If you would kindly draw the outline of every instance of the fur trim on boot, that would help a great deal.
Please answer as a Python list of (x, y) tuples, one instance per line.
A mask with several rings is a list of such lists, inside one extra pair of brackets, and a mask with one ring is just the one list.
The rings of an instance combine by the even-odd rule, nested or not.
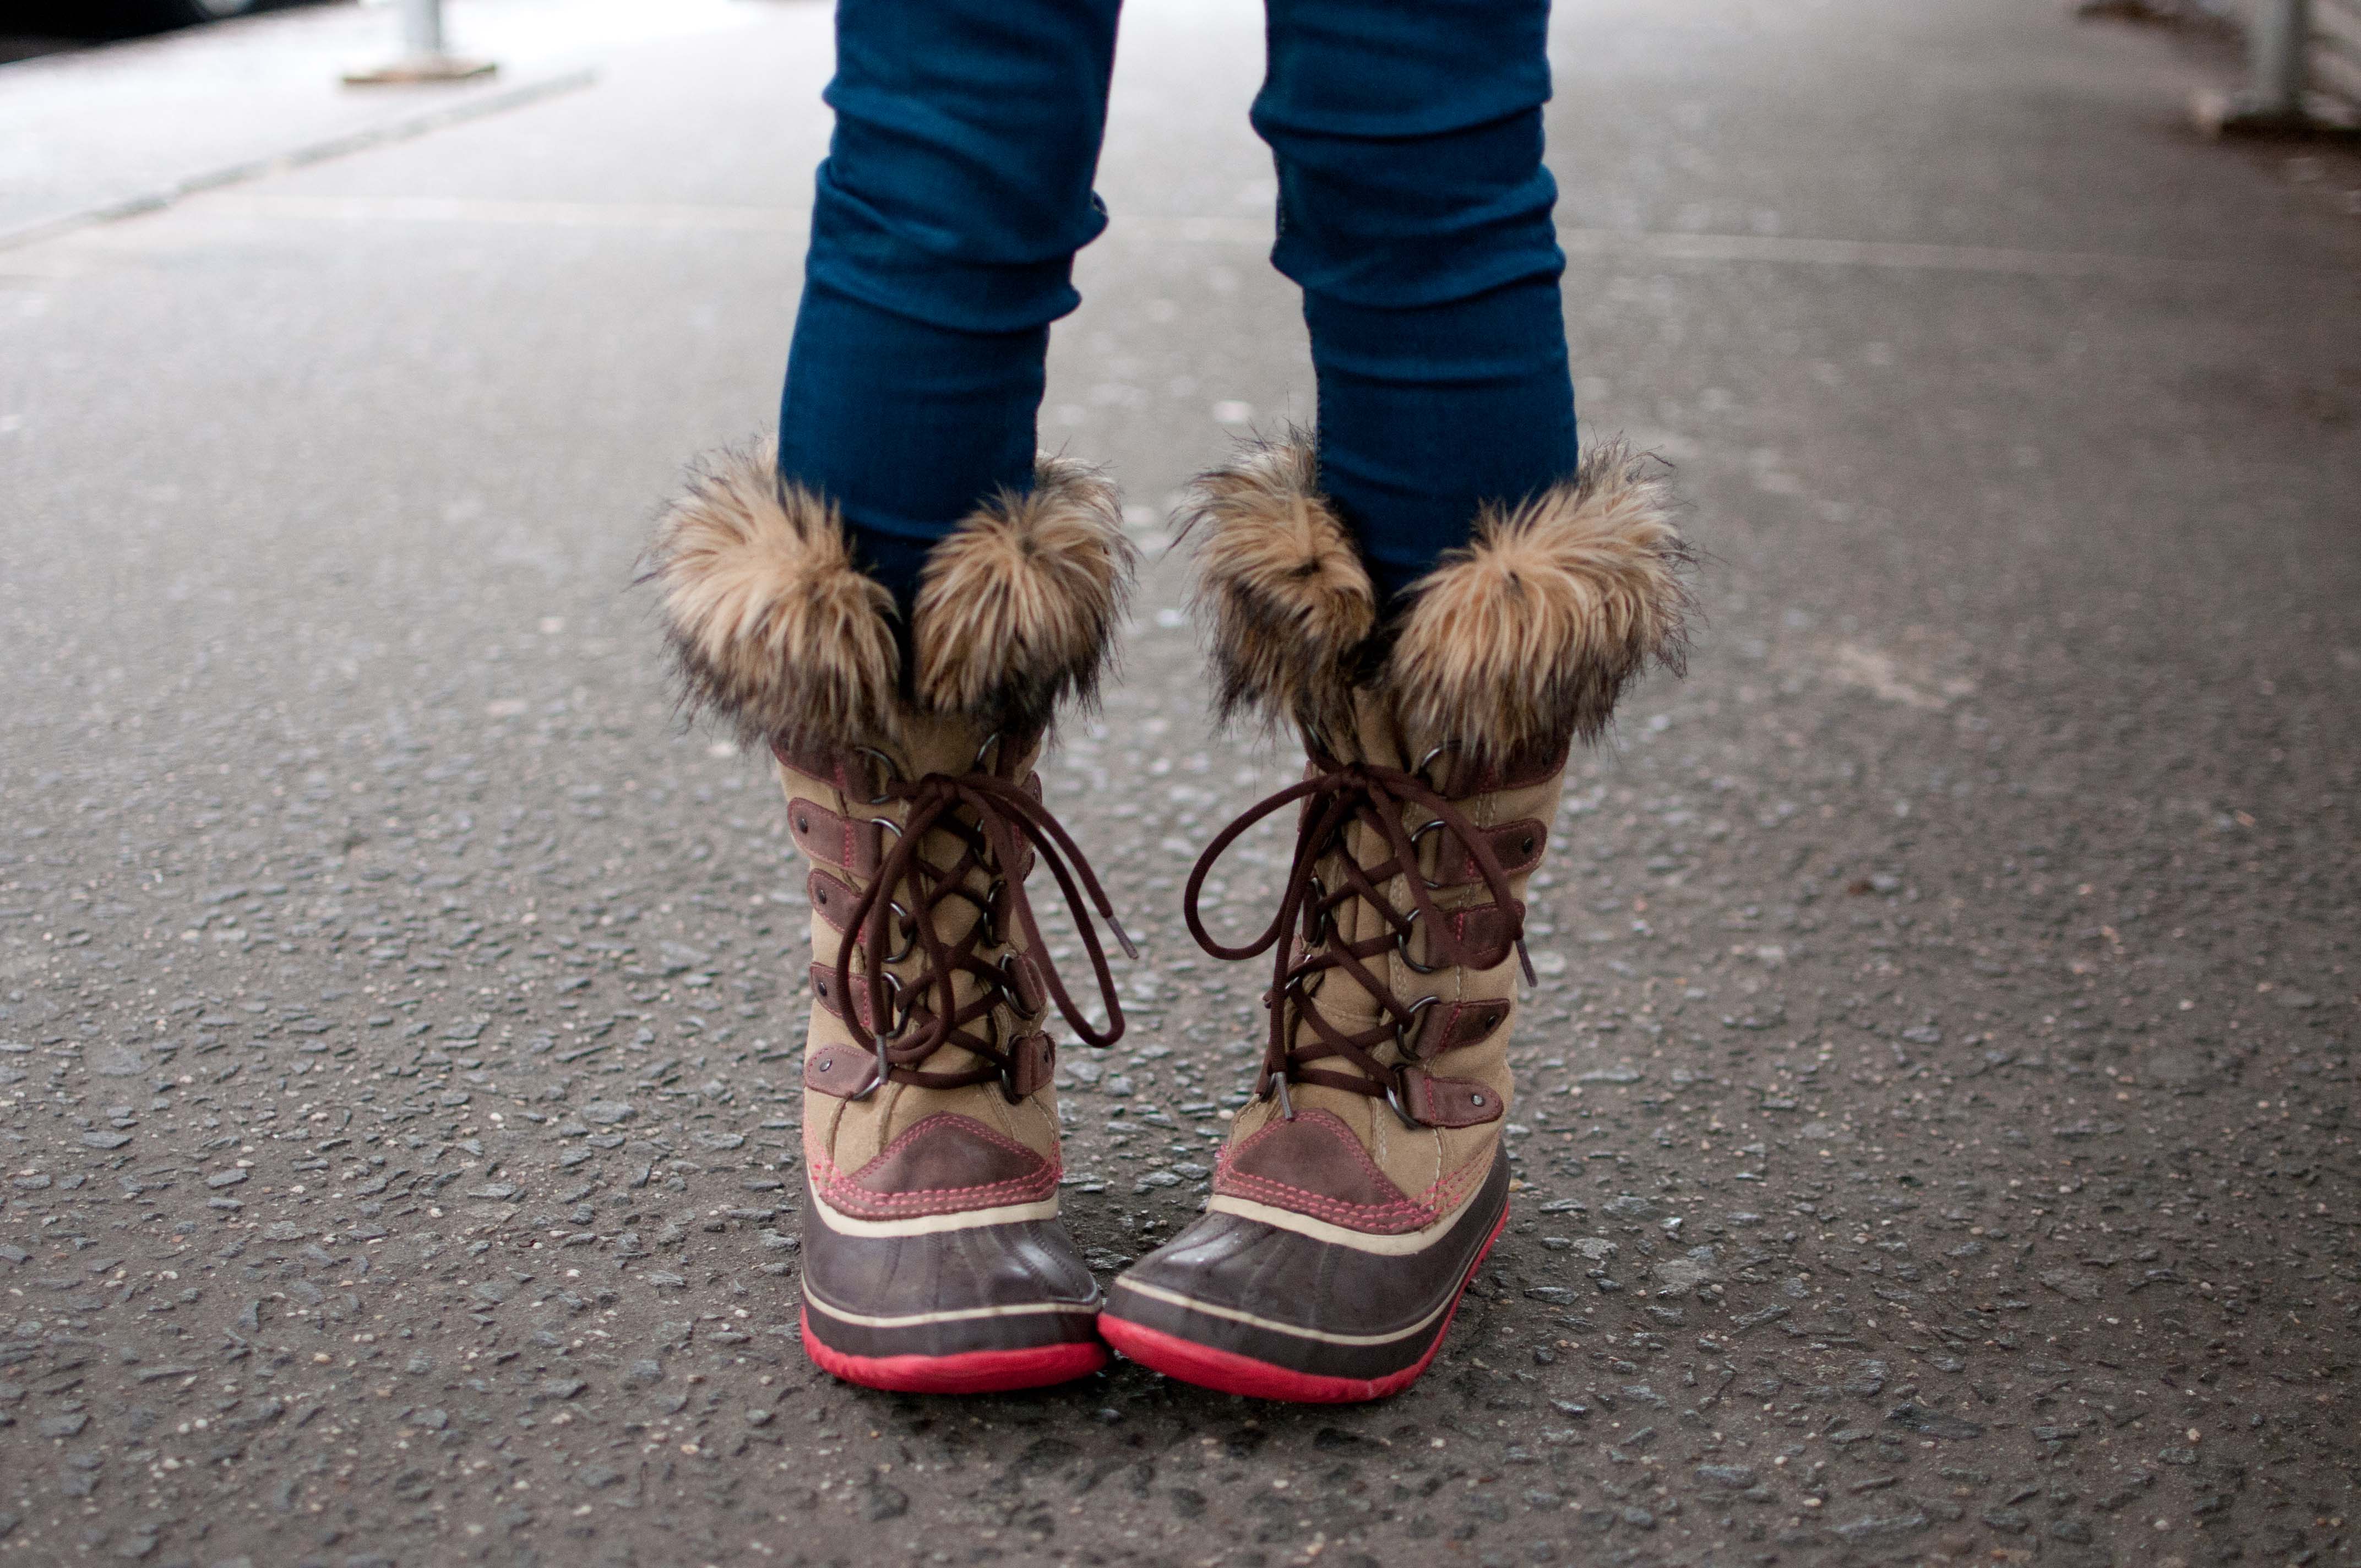
[(747, 449), (730, 449), (702, 461), (692, 472), (687, 491), (671, 505), (645, 554), (642, 580), (655, 582), (686, 709), (711, 712), (727, 721), (750, 750), (782, 733), (873, 734), (889, 725), (900, 662), (891, 624), (891, 594), (856, 568), (836, 508), (806, 489), (780, 484), (770, 443)]
[(1183, 529), (1204, 528), (1197, 548), (1197, 605), (1210, 634), (1224, 717), (1246, 708), (1319, 738), (1350, 735), (1355, 689), (1373, 690), (1395, 717), (1415, 754), (1444, 745), (1479, 762), (1555, 749), (1602, 731), (1625, 685), (1651, 661), (1681, 670), (1691, 597), (1682, 576), (1693, 558), (1674, 523), (1665, 489), (1620, 441), (1595, 448), (1570, 480), (1514, 509), (1488, 508), (1475, 521), (1474, 538), (1413, 587), (1407, 609), (1378, 637), (1371, 581), (1339, 518), (1317, 488), (1315, 455), (1307, 443), (1260, 445), (1198, 481)]
[(1681, 673), (1691, 597), (1681, 575), (1694, 559), (1672, 519), (1666, 489), (1622, 442), (1595, 448), (1571, 480), (1511, 510), (1486, 510), (1468, 545), (1454, 552), (1417, 585), (1379, 682), (1406, 733), (1419, 748), (1441, 746), (1484, 762), (1523, 752), (1554, 752), (1573, 739), (1593, 740), (1606, 728), (1622, 689), (1650, 661)]
[(1290, 722), (1312, 734), (1350, 729), (1350, 668), (1376, 626), (1376, 605), (1371, 580), (1340, 519), (1318, 489), (1315, 453), (1307, 442), (1255, 444), (1229, 466), (1202, 475), (1194, 487), (1180, 532), (1198, 532), (1195, 605), (1210, 634), (1222, 718), (1250, 709), (1274, 724)]
[(834, 503), (778, 479), (772, 444), (726, 451), (695, 469), (687, 491), (668, 509), (645, 555), (642, 580), (655, 583), (686, 709), (715, 713), (751, 748), (785, 735), (846, 745), (897, 736), (908, 714), (972, 718), (990, 728), (1038, 730), (1061, 699), (1093, 696), (1127, 595), (1133, 557), (1111, 487), (1093, 470), (1059, 459), (1043, 459), (1033, 492), (986, 501), (932, 551), (915, 613), (916, 705), (904, 697), (891, 595), (855, 565), (847, 532)]
[(913, 613), (919, 703), (929, 711), (984, 716), (1022, 733), (1045, 729), (1059, 704), (1071, 696), (1089, 707), (1111, 652), (1131, 586), (1136, 551), (1124, 533), (1115, 489), (1097, 471), (1064, 458), (1042, 457), (1033, 490), (1023, 497), (1000, 496), (971, 516), (929, 554)]

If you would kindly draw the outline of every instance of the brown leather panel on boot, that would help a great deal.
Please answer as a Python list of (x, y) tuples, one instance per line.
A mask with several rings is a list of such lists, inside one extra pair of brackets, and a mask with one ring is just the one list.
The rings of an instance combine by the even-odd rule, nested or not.
[(1433, 1222), (1437, 1215), (1404, 1194), (1370, 1158), (1360, 1141), (1335, 1113), (1313, 1109), (1290, 1119), (1276, 1119), (1221, 1155), (1213, 1185), (1216, 1193), (1290, 1211), (1352, 1229), (1377, 1234), (1416, 1231)]
[[(1491, 847), (1504, 872), (1512, 876), (1532, 872), (1544, 859), (1547, 835), (1545, 826), (1536, 819), (1521, 819), (1485, 830)], [(1469, 885), (1481, 882), (1482, 874), (1472, 851), (1463, 845), (1447, 844), (1430, 879), (1430, 885), (1440, 888)]]
[(797, 849), (817, 864), (843, 869), (863, 878), (873, 875), (879, 864), (882, 828), (874, 823), (839, 814), (819, 804), (797, 797), (790, 801), (789, 829)]
[(1055, 1164), (969, 1116), (939, 1112), (917, 1122), (857, 1172), (816, 1181), (824, 1199), (834, 1208), (858, 1218), (883, 1219), (959, 1212), (1041, 1201), (1055, 1193), (1058, 1173)]
[[(1452, 935), (1472, 961), (1462, 967), (1488, 970), (1505, 961), (1511, 955), (1522, 923), (1523, 906), (1521, 902), (1507, 909), (1491, 904), (1444, 915)], [(1430, 970), (1443, 966), (1445, 956), (1420, 938), (1424, 949), (1412, 949)]]
[(1501, 1118), (1506, 1102), (1499, 1091), (1481, 1080), (1443, 1078), (1414, 1069), (1404, 1074), (1404, 1099), (1411, 1114), (1423, 1125), (1455, 1128), (1480, 1125)]
[(846, 929), (845, 921), (859, 897), (851, 886), (825, 871), (815, 869), (807, 877), (807, 895), (814, 914), (833, 931), (840, 935)]
[(839, 1099), (848, 1098), (871, 1086), (876, 1076), (875, 1055), (848, 1045), (817, 1046), (807, 1048), (803, 1080), (807, 1089)]
[(1458, 753), (1447, 753), (1439, 760), (1438, 782), (1443, 793), (1455, 800), (1531, 788), (1550, 779), (1564, 770), (1571, 752), (1570, 743), (1529, 747), (1498, 762), (1474, 762)]
[(1050, 1084), (1054, 1077), (1056, 1056), (1055, 1043), (1046, 1033), (1035, 1032), (1021, 1036), (1011, 1044), (1008, 1090), (1022, 1099)]
[(1412, 1045), (1412, 1056), (1420, 1060), (1479, 1042), (1489, 1036), (1511, 1013), (1514, 1004), (1505, 998), (1456, 1003), (1426, 1010)]
[[(809, 976), (814, 996), (823, 1009), (840, 1019), (846, 1017), (843, 999), (837, 995), (835, 970), (832, 966), (816, 963), (810, 967)], [(873, 1015), (869, 992), (861, 975), (852, 976), (852, 1002), (862, 1025), (873, 1032), (877, 1025)]]

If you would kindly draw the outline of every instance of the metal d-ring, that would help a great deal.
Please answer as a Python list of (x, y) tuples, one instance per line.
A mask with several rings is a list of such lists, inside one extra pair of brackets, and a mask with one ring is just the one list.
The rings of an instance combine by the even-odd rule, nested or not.
[(1435, 759), (1455, 748), (1447, 744), (1441, 744), (1430, 749), (1410, 773), (1435, 788), (1435, 781), (1427, 778), (1426, 771)]
[[(887, 1053), (888, 1035), (884, 1030), (873, 1030), (873, 1042), (877, 1058), (874, 1077), (866, 1086), (847, 1095), (848, 1100), (862, 1101), (871, 1098), (887, 1080), (892, 1067)], [(901, 993), (900, 981), (888, 971), (881, 976), (890, 996), (897, 1003)], [(841, 999), (848, 1014), (857, 1014), (858, 1004), (851, 996)], [(867, 978), (865, 973), (862, 978), (864, 985)]]
[[(971, 772), (983, 771), (984, 757), (989, 753), (994, 753), (994, 749), (1002, 743), (1002, 732), (996, 729), (987, 735), (978, 748), (971, 763)], [(995, 767), (999, 758), (994, 754)]]
[(1440, 964), (1431, 965), (1421, 963), (1410, 955), (1409, 942), (1422, 911), (1414, 907), (1410, 913), (1403, 926), (1398, 929), (1395, 945), (1400, 960), (1413, 971), (1420, 974), (1431, 974), (1447, 966)]
[(1401, 1084), (1401, 1072), (1400, 1069), (1388, 1078), (1385, 1100), (1406, 1127), (1415, 1130), (1426, 1125), (1413, 1115), (1405, 1103)]
[(879, 749), (864, 745), (855, 745), (851, 749), (855, 754), (872, 760), (878, 767), (877, 784), (880, 792), (862, 802), (870, 806), (883, 805), (892, 799), (891, 784), (901, 777), (900, 768), (894, 759)]
[(1408, 873), (1414, 875), (1430, 890), (1438, 890), (1449, 884), (1427, 877), (1418, 862), (1419, 847), (1424, 837), (1431, 832), (1448, 828), (1442, 818), (1434, 818), (1422, 825), (1410, 835), (1411, 863), (1405, 869)]
[(997, 1008), (984, 1016), (990, 1031), (988, 1042), (991, 1059), (995, 1060), (1002, 1092), (1009, 1104), (1020, 1103), (1024, 1097), (1016, 1089), (1013, 1054), (1015, 1041), (1004, 1034)]
[(1411, 1033), (1426, 1009), (1437, 1004), (1441, 999), (1434, 995), (1427, 995), (1421, 998), (1411, 1006), (1406, 1014), (1394, 1022), (1395, 1044), (1400, 1054), (1406, 1059), (1412, 1057)]
[(1307, 877), (1307, 891), (1310, 896), (1304, 907), (1312, 927), (1303, 935), (1306, 949), (1324, 944), (1335, 932), (1334, 910), (1326, 905), (1327, 891), (1322, 879), (1315, 873)]
[(978, 904), (979, 922), (983, 929), (983, 945), (988, 948), (1005, 946), (1005, 938), (1000, 929), (994, 911), (999, 896), (1007, 885), (1006, 878), (995, 876)]
[(906, 933), (906, 938), (899, 948), (885, 955), (882, 962), (887, 965), (899, 963), (906, 959), (917, 948), (919, 938), (917, 918), (897, 901), (889, 900), (889, 911), (892, 916), (899, 917), (901, 930)]

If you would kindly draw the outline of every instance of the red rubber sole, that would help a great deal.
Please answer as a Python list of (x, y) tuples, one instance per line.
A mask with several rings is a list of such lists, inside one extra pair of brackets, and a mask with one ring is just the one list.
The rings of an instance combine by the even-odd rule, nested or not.
[(1110, 1355), (1103, 1343), (1084, 1342), (1018, 1350), (977, 1351), (941, 1356), (910, 1354), (881, 1357), (858, 1356), (832, 1350), (814, 1336), (806, 1310), (799, 1312), (802, 1343), (808, 1358), (830, 1375), (844, 1381), (883, 1391), (938, 1394), (975, 1394), (1010, 1391), (1060, 1384), (1095, 1372), (1106, 1365)]
[(1126, 1358), (1171, 1378), (1216, 1391), (1286, 1402), (1323, 1404), (1362, 1402), (1388, 1398), (1405, 1389), (1429, 1367), (1444, 1342), (1466, 1288), (1504, 1228), (1509, 1211), (1504, 1211), (1466, 1270), (1430, 1344), (1416, 1364), (1378, 1379), (1358, 1379), (1307, 1374), (1232, 1352), (1216, 1349), (1103, 1312), (1097, 1321), (1102, 1337)]

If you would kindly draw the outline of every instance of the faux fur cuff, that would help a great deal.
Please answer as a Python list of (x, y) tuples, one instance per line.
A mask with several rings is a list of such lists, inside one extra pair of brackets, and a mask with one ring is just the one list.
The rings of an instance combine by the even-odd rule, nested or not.
[(1441, 745), (1481, 762), (1556, 748), (1603, 730), (1624, 685), (1651, 661), (1680, 670), (1690, 598), (1683, 575), (1691, 561), (1662, 486), (1620, 442), (1596, 448), (1570, 480), (1514, 509), (1488, 509), (1476, 521), (1471, 539), (1413, 587), (1407, 610), (1375, 641), (1376, 608), (1368, 576), (1336, 513), (1317, 489), (1315, 454), (1300, 442), (1258, 447), (1198, 482), (1186, 526), (1200, 531), (1196, 601), (1210, 633), (1224, 716), (1246, 708), (1322, 737), (1349, 737), (1356, 692), (1375, 696), (1418, 753)]
[(1031, 493), (985, 502), (930, 553), (914, 614), (915, 679), (905, 693), (891, 595), (855, 565), (844, 525), (832, 503), (778, 479), (769, 443), (708, 459), (662, 521), (645, 555), (643, 580), (655, 584), (686, 707), (723, 718), (751, 748), (785, 734), (844, 744), (892, 739), (910, 717), (954, 715), (1016, 731), (1045, 727), (1060, 700), (1093, 696), (1127, 595), (1133, 555), (1110, 485), (1089, 468), (1045, 457)]
[(1023, 497), (1001, 496), (979, 510), (932, 550), (923, 570), (913, 615), (918, 701), (928, 710), (979, 717), (1020, 734), (1045, 729), (1062, 701), (1093, 702), (1128, 598), (1137, 553), (1125, 533), (1115, 488), (1095, 469), (1065, 459), (1044, 456), (1038, 465), (1034, 489)]
[(1209, 633), (1220, 714), (1225, 719), (1248, 710), (1274, 724), (1291, 723), (1312, 736), (1351, 733), (1350, 669), (1377, 624), (1372, 582), (1340, 519), (1318, 490), (1315, 455), (1308, 442), (1253, 445), (1230, 466), (1201, 476), (1193, 488), (1180, 533), (1196, 536), (1195, 607)]
[(1614, 441), (1591, 451), (1572, 479), (1512, 510), (1488, 510), (1477, 519), (1470, 544), (1450, 553), (1417, 585), (1382, 672), (1381, 684), (1397, 719), (1416, 746), (1444, 746), (1476, 760), (1491, 762), (1597, 737), (1607, 726), (1624, 686), (1652, 661), (1679, 674), (1684, 669), (1686, 619), (1693, 603), (1684, 575), (1694, 558), (1674, 522), (1667, 490), (1625, 444)]

